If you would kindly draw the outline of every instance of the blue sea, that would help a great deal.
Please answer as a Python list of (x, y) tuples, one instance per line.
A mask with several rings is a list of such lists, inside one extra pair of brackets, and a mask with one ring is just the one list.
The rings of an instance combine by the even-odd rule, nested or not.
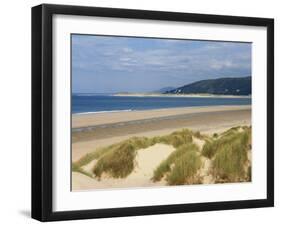
[(251, 98), (231, 98), (201, 97), (147, 97), (117, 96), (102, 94), (73, 94), (72, 97), (72, 113), (75, 114), (100, 113), (105, 112), (130, 111), (139, 110), (162, 109), (165, 108), (188, 107), (203, 106), (226, 105), (251, 105)]

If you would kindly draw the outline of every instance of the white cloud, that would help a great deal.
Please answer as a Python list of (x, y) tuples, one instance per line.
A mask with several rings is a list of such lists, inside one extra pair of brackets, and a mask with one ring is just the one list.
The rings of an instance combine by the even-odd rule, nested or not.
[[(240, 70), (245, 69), (249, 71), (251, 67), (251, 55), (250, 48), (245, 48), (246, 44), (240, 43), (208, 42), (194, 42), (178, 40), (158, 40), (153, 39), (153, 45), (149, 48), (144, 45), (142, 49), (139, 45), (135, 45), (130, 38), (97, 37), (89, 36), (93, 38), (86, 37), (80, 42), (75, 41), (72, 43), (76, 46), (74, 58), (74, 67), (87, 70), (114, 70), (131, 72), (144, 71), (153, 73), (156, 71), (169, 73), (173, 74), (177, 72), (183, 75), (190, 74), (217, 73), (223, 70), (233, 70), (234, 74), (236, 69)], [(137, 39), (138, 43), (141, 40)]]

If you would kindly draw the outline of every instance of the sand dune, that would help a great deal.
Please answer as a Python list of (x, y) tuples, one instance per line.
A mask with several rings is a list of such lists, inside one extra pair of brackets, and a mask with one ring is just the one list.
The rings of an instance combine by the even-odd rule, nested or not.
[[(137, 112), (111, 113), (91, 115), (73, 116), (73, 122), (80, 126), (86, 126), (72, 133), (73, 142), (72, 145), (72, 162), (76, 161), (86, 154), (94, 152), (98, 148), (105, 147), (125, 140), (135, 136), (140, 137), (144, 136), (150, 138), (157, 136), (162, 136), (187, 128), (211, 136), (215, 133), (219, 134), (232, 127), (248, 125), (247, 126), (251, 125), (251, 106), (219, 106), (215, 107), (200, 107), (200, 108), (157, 110)], [(176, 149), (172, 146), (162, 143), (158, 143), (147, 148), (137, 150), (134, 169), (127, 177), (120, 179), (113, 178), (107, 175), (103, 174), (100, 180), (94, 177), (92, 178), (79, 172), (72, 172), (72, 191), (99, 189), (156, 186), (162, 186), (167, 184), (165, 180), (154, 182), (150, 181), (157, 166), (171, 154)], [(198, 155), (201, 159), (202, 165), (196, 176), (201, 178), (202, 183), (207, 184), (214, 183), (215, 181), (209, 170), (212, 166), (212, 160), (201, 155), (201, 151), (205, 143), (204, 139), (199, 139), (193, 136), (193, 143), (199, 147)], [(93, 176), (92, 171), (98, 160), (94, 160), (80, 168)], [(251, 153), (249, 150), (248, 155), (248, 162), (245, 166), (245, 170), (251, 163)]]
[[(138, 150), (137, 155), (135, 161), (135, 168), (133, 172), (127, 177), (123, 179), (118, 179), (110, 178), (105, 176), (100, 180), (95, 179), (76, 172), (72, 172), (72, 178), (73, 190), (77, 190), (84, 189), (82, 190), (98, 189), (107, 188), (130, 187), (160, 186), (166, 184), (162, 181), (155, 183), (151, 181), (155, 168), (175, 150), (173, 146), (162, 144), (156, 144), (152, 146), (145, 149)], [(95, 160), (82, 168), (90, 173), (96, 162)]]

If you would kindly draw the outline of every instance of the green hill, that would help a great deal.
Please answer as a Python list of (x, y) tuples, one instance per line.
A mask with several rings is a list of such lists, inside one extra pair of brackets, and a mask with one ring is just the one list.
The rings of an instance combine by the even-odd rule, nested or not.
[(207, 94), (228, 95), (251, 95), (251, 76), (246, 77), (228, 78), (223, 78), (204, 80), (198, 81), (169, 91), (163, 92), (166, 94)]

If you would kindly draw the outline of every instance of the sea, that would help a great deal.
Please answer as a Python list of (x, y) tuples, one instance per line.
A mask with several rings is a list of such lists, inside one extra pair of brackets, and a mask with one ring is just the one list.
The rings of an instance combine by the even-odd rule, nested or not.
[(221, 105), (251, 105), (251, 98), (240, 98), (206, 97), (168, 97), (136, 96), (115, 96), (111, 94), (72, 94), (72, 114), (85, 114), (96, 113), (113, 112), (132, 111), (141, 110), (162, 109), (182, 107), (210, 106)]

